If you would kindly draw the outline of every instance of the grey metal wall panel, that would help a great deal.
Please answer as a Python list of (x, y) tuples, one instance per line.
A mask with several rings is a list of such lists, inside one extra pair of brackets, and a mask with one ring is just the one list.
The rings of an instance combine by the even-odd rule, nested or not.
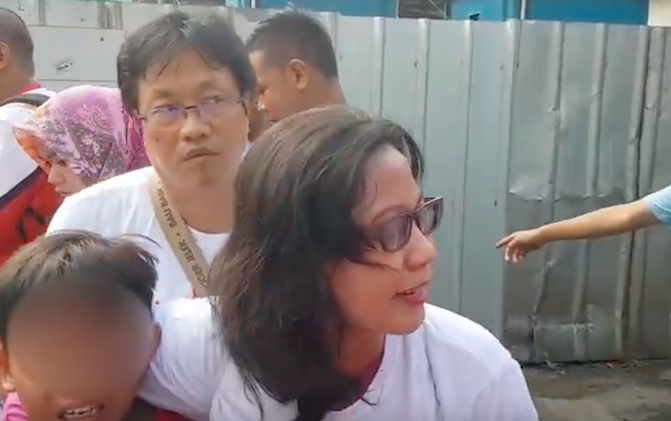
[[(671, 353), (671, 326), (670, 322), (671, 294), (671, 259), (671, 237), (667, 230), (655, 228), (637, 233), (635, 237), (630, 301), (632, 310), (632, 354), (655, 357), (668, 357)], [(671, 184), (671, 144), (668, 139), (671, 134), (671, 123), (669, 115), (671, 111), (670, 78), (671, 54), (670, 31), (655, 27), (651, 32), (645, 103), (640, 150), (640, 167), (638, 188), (640, 197)]]
[[(503, 300), (494, 298), (503, 296), (503, 264), (500, 253), (492, 247), (504, 233), (503, 215), (506, 207), (497, 205), (502, 195), (498, 181), (502, 174), (499, 165), (499, 155), (507, 153), (506, 138), (500, 134), (508, 132), (509, 116), (502, 112), (502, 105), (510, 102), (510, 98), (505, 95), (508, 78), (505, 73), (507, 57), (511, 53), (511, 26), (489, 22), (470, 25), (470, 79), (468, 101), (461, 105), (468, 108), (465, 171), (466, 187), (464, 197), (463, 239), (461, 243), (463, 271), (461, 299), (462, 313), (486, 326), (498, 335), (503, 334)], [(482, 156), (487, 156), (487, 163), (483, 162)]]
[(424, 151), (427, 168), (424, 183), (426, 194), (445, 197), (445, 212), (442, 225), (435, 237), (441, 255), (436, 264), (432, 295), (435, 303), (460, 312), (467, 310), (461, 300), (463, 288), (464, 272), (462, 243), (465, 233), (464, 229), (465, 209), (468, 120), (469, 109), (463, 105), (468, 103), (470, 94), (471, 38), (471, 26), (439, 25), (433, 22), (429, 26), (429, 51), (427, 81), (427, 91), (424, 115), (425, 126), (424, 131), (425, 144)]
[[(377, 112), (381, 112), (382, 96), (382, 70), (385, 58), (383, 48), (384, 32), (384, 24), (381, 19), (373, 20), (369, 18), (355, 18), (343, 20), (337, 19), (337, 28), (333, 36), (334, 43), (338, 46), (337, 53), (339, 74), (343, 88), (348, 96), (348, 100), (351, 104), (361, 108)], [(351, 34), (359, 34), (355, 37)]]
[[(668, 30), (642, 27), (524, 22), (433, 21), (351, 17), (322, 13), (316, 15), (331, 33), (337, 52), (341, 82), (350, 103), (396, 121), (410, 129), (424, 150), (427, 165), (424, 186), (427, 195), (445, 196), (445, 221), (436, 236), (439, 254), (432, 294), (433, 302), (464, 314), (491, 329), (521, 361), (560, 361), (671, 356), (671, 282), (668, 275), (671, 235), (660, 228), (603, 240), (554, 244), (530, 256), (520, 265), (506, 265), (493, 244), (506, 233), (577, 215), (609, 205), (631, 201), (671, 183), (671, 97), (669, 93), (671, 49)], [(115, 84), (114, 57), (126, 34), (174, 6), (38, 0), (0, 0), (0, 5), (18, 11), (32, 28), (37, 47), (38, 77), (56, 90), (79, 83)], [(249, 36), (256, 22), (268, 15), (269, 11), (216, 8), (206, 10), (225, 13), (243, 39)]]
[[(631, 104), (641, 92), (639, 80), (643, 77), (638, 67), (640, 36), (647, 36), (640, 28), (596, 25), (566, 25), (547, 23), (523, 24), (515, 88), (513, 129), (516, 133), (510, 157), (508, 232), (575, 216), (595, 209), (633, 199), (636, 169), (628, 167), (630, 126), (639, 124)], [(523, 264), (507, 268), (507, 318), (511, 342), (521, 347), (519, 357), (530, 360), (601, 360), (621, 357), (623, 311), (622, 292), (626, 290), (629, 270), (630, 238), (624, 235), (608, 239), (554, 244), (532, 255)], [(523, 282), (531, 285), (532, 291), (524, 292)]]

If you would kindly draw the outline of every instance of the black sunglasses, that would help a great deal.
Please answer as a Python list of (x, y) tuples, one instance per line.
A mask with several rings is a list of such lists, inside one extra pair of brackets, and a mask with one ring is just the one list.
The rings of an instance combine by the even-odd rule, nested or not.
[(395, 252), (403, 248), (410, 240), (414, 223), (424, 235), (429, 235), (436, 231), (442, 221), (443, 211), (443, 197), (436, 197), (434, 198), (426, 198), (424, 203), (415, 210), (397, 215), (377, 225), (372, 231), (369, 237), (372, 242), (384, 251), (390, 253)]

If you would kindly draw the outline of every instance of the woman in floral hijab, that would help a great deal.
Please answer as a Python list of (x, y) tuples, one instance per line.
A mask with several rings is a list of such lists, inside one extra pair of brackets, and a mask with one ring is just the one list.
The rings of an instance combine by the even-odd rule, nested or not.
[(123, 173), (150, 165), (143, 148), (141, 124), (123, 110), (119, 90), (114, 88), (84, 85), (66, 89), (58, 93), (46, 103), (37, 109), (30, 120), (25, 124), (15, 128), (16, 138), (22, 146), (49, 174), (49, 181), (61, 195), (70, 195), (90, 185)]

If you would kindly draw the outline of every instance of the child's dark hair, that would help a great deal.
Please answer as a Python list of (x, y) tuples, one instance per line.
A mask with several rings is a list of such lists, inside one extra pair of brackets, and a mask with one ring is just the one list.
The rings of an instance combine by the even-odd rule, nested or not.
[(56, 282), (74, 286), (73, 291), (78, 291), (84, 300), (95, 300), (104, 295), (94, 291), (119, 291), (129, 293), (136, 298), (151, 312), (153, 293), (157, 281), (156, 260), (150, 253), (130, 240), (122, 237), (108, 238), (87, 231), (62, 231), (36, 240), (18, 250), (0, 269), (0, 342), (6, 343), (8, 334), (8, 326), (13, 312), (32, 287)]

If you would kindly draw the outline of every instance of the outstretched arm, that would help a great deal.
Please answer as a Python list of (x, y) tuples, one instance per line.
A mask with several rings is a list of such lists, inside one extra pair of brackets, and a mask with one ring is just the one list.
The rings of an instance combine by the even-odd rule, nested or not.
[(633, 231), (661, 223), (671, 224), (671, 185), (642, 199), (634, 202), (608, 207), (584, 214), (577, 217), (548, 224), (534, 229), (516, 232), (505, 237), (496, 244), (497, 248), (505, 247), (505, 257), (507, 261), (519, 262), (530, 252), (535, 250), (548, 243), (558, 241), (598, 238)]

